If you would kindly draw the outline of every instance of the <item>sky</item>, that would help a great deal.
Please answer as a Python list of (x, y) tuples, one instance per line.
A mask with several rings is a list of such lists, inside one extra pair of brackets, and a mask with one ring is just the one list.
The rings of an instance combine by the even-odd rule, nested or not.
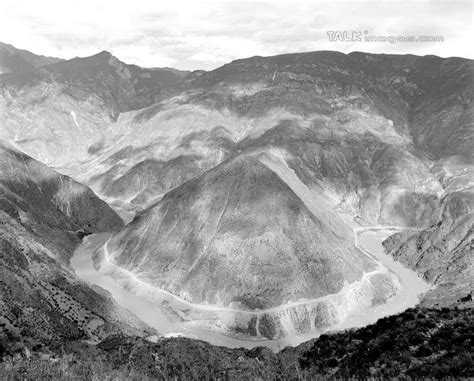
[[(236, 59), (258, 55), (267, 56), (288, 53), (321, 50), (335, 50), (347, 53), (354, 51), (426, 55), (432, 54), (444, 57), (456, 56), (473, 58), (473, 7), (471, 1), (332, 1), (328, 2), (316, 1), (228, 2), (117, 0), (40, 0), (3, 0), (0, 16), (0, 41), (43, 55), (67, 58), (92, 55), (104, 50), (109, 51), (122, 61), (146, 67), (172, 67), (185, 70), (210, 70)], [(365, 35), (383, 39), (390, 36), (441, 37), (443, 41), (423, 42), (364, 41)], [(331, 42), (327, 32), (339, 32), (334, 34)]]

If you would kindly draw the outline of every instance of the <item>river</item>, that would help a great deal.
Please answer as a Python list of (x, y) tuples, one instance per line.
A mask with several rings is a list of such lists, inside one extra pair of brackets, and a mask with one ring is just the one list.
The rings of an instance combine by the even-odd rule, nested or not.
[[(83, 242), (76, 250), (71, 260), (70, 264), (80, 279), (108, 290), (116, 301), (123, 307), (131, 312), (144, 322), (166, 336), (183, 336), (203, 340), (216, 345), (221, 345), (234, 348), (239, 347), (252, 348), (258, 346), (266, 346), (276, 351), (290, 345), (294, 346), (318, 336), (317, 332), (274, 340), (239, 340), (208, 330), (193, 326), (192, 324), (169, 320), (155, 303), (145, 298), (140, 297), (125, 289), (115, 282), (112, 277), (96, 270), (93, 264), (92, 253), (109, 239), (112, 234), (94, 234), (84, 238)], [(350, 314), (338, 328), (340, 329), (366, 326), (385, 316), (396, 314), (416, 305), (421, 294), (429, 289), (429, 285), (419, 278), (415, 272), (405, 267), (385, 253), (381, 243), (385, 238), (394, 233), (394, 227), (354, 228), (355, 243), (364, 253), (372, 257), (398, 276), (401, 286), (400, 292), (385, 303), (368, 308), (362, 312)]]

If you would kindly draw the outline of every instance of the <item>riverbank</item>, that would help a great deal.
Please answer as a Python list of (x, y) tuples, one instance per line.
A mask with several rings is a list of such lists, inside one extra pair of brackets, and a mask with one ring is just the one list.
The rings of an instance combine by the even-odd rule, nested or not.
[[(86, 237), (83, 243), (76, 251), (70, 263), (79, 277), (85, 281), (99, 286), (109, 291), (117, 302), (151, 327), (156, 329), (165, 336), (183, 336), (207, 341), (215, 345), (223, 345), (229, 347), (239, 347), (252, 348), (258, 346), (266, 346), (276, 351), (290, 345), (294, 346), (318, 336), (323, 332), (314, 332), (273, 340), (244, 340), (232, 338), (226, 335), (185, 322), (177, 317), (173, 317), (156, 302), (133, 291), (133, 287), (123, 287), (112, 277), (94, 268), (92, 253), (105, 245), (111, 234), (100, 234)], [(382, 242), (385, 238), (394, 233), (394, 227), (367, 227), (354, 229), (356, 246), (390, 272), (397, 276), (400, 286), (399, 292), (383, 304), (368, 307), (361, 311), (355, 311), (348, 316), (335, 328), (336, 330), (364, 326), (372, 323), (385, 316), (396, 314), (416, 305), (420, 295), (428, 290), (429, 286), (412, 271), (404, 267), (385, 253), (382, 246)]]

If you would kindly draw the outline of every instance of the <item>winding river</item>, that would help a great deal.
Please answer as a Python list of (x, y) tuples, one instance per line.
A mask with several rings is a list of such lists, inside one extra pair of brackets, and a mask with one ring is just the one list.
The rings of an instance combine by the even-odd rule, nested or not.
[[(110, 276), (96, 270), (93, 265), (92, 254), (95, 250), (103, 246), (110, 238), (112, 234), (95, 234), (85, 237), (83, 242), (76, 250), (70, 262), (78, 277), (87, 282), (101, 287), (109, 291), (114, 299), (123, 307), (133, 313), (141, 320), (165, 336), (184, 336), (207, 341), (215, 345), (221, 345), (229, 347), (242, 347), (251, 348), (264, 345), (275, 351), (279, 350), (289, 345), (296, 345), (318, 336), (316, 332), (274, 340), (241, 340), (232, 338), (222, 334), (177, 321), (172, 321), (161, 310), (157, 304), (145, 298), (138, 296), (123, 288)], [(374, 322), (383, 317), (399, 313), (417, 304), (420, 295), (429, 289), (429, 285), (419, 278), (415, 272), (405, 267), (384, 252), (382, 241), (388, 236), (401, 229), (396, 227), (360, 227), (354, 229), (354, 235), (355, 243), (358, 248), (398, 276), (401, 287), (400, 291), (385, 303), (368, 308), (363, 311), (349, 315), (338, 328), (342, 329), (365, 326)]]

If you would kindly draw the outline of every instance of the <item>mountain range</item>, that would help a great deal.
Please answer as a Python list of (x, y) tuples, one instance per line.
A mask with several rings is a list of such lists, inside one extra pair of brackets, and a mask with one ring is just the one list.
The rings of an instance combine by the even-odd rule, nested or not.
[[(198, 306), (233, 310), (236, 316), (206, 315), (206, 327), (231, 335), (274, 339), (317, 329), (329, 330), (359, 305), (340, 307), (345, 294), (362, 281), (360, 305), (373, 306), (384, 303), (397, 292), (397, 280), (355, 244), (353, 228), (391, 226), (402, 230), (383, 241), (386, 252), (433, 286), (419, 301), (423, 307), (472, 309), (473, 217), (473, 92), (474, 61), (467, 59), (323, 51), (239, 59), (211, 71), (181, 71), (169, 68), (144, 68), (124, 63), (106, 51), (89, 57), (64, 60), (40, 56), (1, 43), (0, 130), (0, 227), (2, 275), (1, 317), (10, 331), (18, 327), (45, 344), (57, 340), (87, 340), (97, 343), (114, 334), (145, 337), (160, 335), (112, 299), (108, 292), (80, 281), (69, 264), (74, 250), (86, 235), (106, 233), (112, 235), (101, 249), (109, 253), (108, 260), (153, 287), (174, 295), (189, 307), (175, 311), (184, 321), (201, 319)], [(125, 224), (117, 213), (132, 215), (132, 222)]]

